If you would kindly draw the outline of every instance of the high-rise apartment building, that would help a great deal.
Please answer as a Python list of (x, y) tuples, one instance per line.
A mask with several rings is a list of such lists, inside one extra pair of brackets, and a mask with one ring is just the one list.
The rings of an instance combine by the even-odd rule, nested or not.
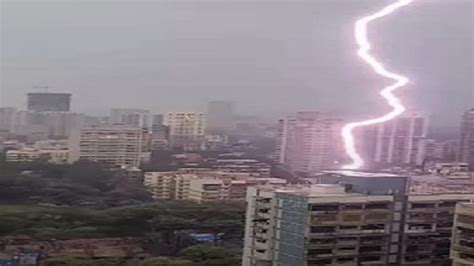
[(149, 128), (150, 126), (150, 114), (148, 110), (138, 109), (112, 109), (110, 113), (110, 121), (109, 121), (111, 125), (121, 125), (130, 127)]
[(461, 126), (461, 133), (459, 147), (459, 160), (463, 162), (467, 162), (471, 170), (474, 170), (474, 107), (464, 113), (462, 117)]
[(14, 132), (16, 119), (17, 109), (12, 107), (4, 107), (0, 108), (0, 131), (10, 132)]
[(196, 112), (172, 112), (165, 114), (163, 120), (163, 124), (169, 128), (169, 138), (173, 145), (178, 146), (191, 142), (203, 139), (205, 135), (206, 129), (206, 116), (204, 113)]
[(156, 114), (158, 115), (153, 115), (152, 120), (152, 126), (161, 125), (163, 125), (164, 115), (162, 114)]
[(437, 194), (411, 194), (407, 197), (405, 217), (402, 240), (401, 259), (402, 265), (451, 265), (449, 259), (452, 235), (455, 205), (460, 202), (468, 202), (474, 199), (474, 194), (462, 194), (446, 192)]
[(119, 166), (127, 166), (138, 167), (140, 164), (140, 159), (143, 139), (142, 136), (143, 129), (118, 126), (112, 127), (95, 127), (83, 128), (78, 136), (75, 136), (70, 139), (70, 163), (79, 160), (85, 160), (108, 163)]
[(415, 192), (409, 188), (409, 178), (390, 174), (341, 171), (332, 171), (319, 176), (318, 184), (281, 187), (273, 188), (266, 187), (248, 188), (245, 242), (243, 261), (243, 266), (278, 265), (307, 266), (312, 265), (400, 265), (404, 266), (427, 265), (450, 265), (449, 253), (454, 219), (454, 206), (460, 202), (467, 202), (474, 199), (474, 193), (456, 193), (448, 191), (429, 193), (425, 191)]
[(207, 125), (209, 129), (218, 130), (228, 130), (232, 128), (234, 122), (235, 110), (235, 104), (230, 101), (212, 101), (208, 103), (207, 112)]
[(44, 116), (45, 124), (48, 128), (48, 133), (50, 137), (68, 138), (75, 131), (79, 131), (84, 124), (85, 123), (85, 119), (83, 115), (78, 113), (66, 112), (45, 112), (41, 114)]
[(69, 112), (70, 110), (71, 97), (72, 95), (68, 93), (27, 93), (27, 108), (29, 111), (46, 112), (50, 111)]
[(454, 223), (453, 230), (453, 236), (451, 248), (451, 257), (453, 261), (452, 266), (469, 266), (474, 265), (474, 203), (459, 203), (456, 207)]
[(297, 112), (294, 116), (290, 116), (286, 119), (280, 120), (278, 125), (277, 142), (275, 150), (275, 161), (287, 165), (292, 171), (310, 172), (325, 169), (331, 169), (335, 167), (339, 145), (341, 143), (339, 130), (340, 120), (335, 118), (330, 115), (319, 112)]
[(275, 188), (248, 188), (246, 224), (243, 261), (243, 266), (260, 266), (283, 265), (299, 266), (320, 265), (397, 265), (397, 259), (398, 245), (393, 245), (394, 238), (398, 237), (391, 224), (396, 224), (400, 227), (401, 215), (401, 209), (395, 204), (393, 195), (367, 195), (346, 192), (343, 186), (336, 184), (332, 185), (314, 185), (305, 188), (299, 187)]
[(397, 166), (404, 165), (422, 165), (425, 158), (427, 139), (428, 125), (428, 121), (425, 116), (415, 113), (406, 114), (387, 122), (370, 127), (366, 127), (360, 130), (358, 134), (360, 149), (368, 168), (374, 165), (393, 165)]

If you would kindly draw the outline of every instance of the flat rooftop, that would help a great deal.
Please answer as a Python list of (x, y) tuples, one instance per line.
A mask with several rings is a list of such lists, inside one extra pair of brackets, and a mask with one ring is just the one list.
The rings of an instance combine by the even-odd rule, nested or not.
[[(336, 184), (314, 184), (312, 185), (292, 185), (281, 187), (260, 186), (258, 187), (260, 190), (284, 194), (292, 195), (309, 198), (336, 198), (340, 200), (350, 197), (350, 198), (357, 197), (367, 197), (367, 195), (351, 192), (346, 192), (344, 187), (340, 185)], [(379, 196), (382, 197), (387, 197), (385, 196)]]
[(400, 177), (404, 177), (404, 176), (388, 173), (384, 173), (378, 172), (380, 173), (372, 172), (353, 171), (349, 170), (332, 170), (330, 171), (325, 171), (322, 173), (333, 174), (342, 175), (346, 176), (355, 177), (372, 178), (383, 177), (395, 177), (393, 178)]

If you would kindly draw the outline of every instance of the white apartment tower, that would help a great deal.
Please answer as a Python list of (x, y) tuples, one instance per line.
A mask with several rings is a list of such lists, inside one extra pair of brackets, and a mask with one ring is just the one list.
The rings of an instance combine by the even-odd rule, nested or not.
[(374, 164), (385, 165), (407, 165), (405, 164), (422, 165), (425, 158), (427, 140), (428, 124), (428, 119), (423, 115), (416, 113), (409, 113), (401, 116), (397, 118), (379, 125), (371, 127), (367, 127), (363, 129), (360, 136), (362, 145), (360, 149), (368, 165)]
[(208, 103), (207, 112), (207, 126), (209, 129), (220, 130), (228, 130), (232, 128), (234, 116), (235, 104), (230, 101), (212, 101)]
[(305, 172), (318, 171), (324, 169), (330, 169), (334, 167), (334, 163), (337, 157), (338, 143), (340, 143), (339, 130), (340, 120), (329, 115), (319, 112), (299, 112), (294, 115), (279, 121), (278, 128), (276, 149), (275, 150), (275, 161), (287, 165), (291, 170)]
[(180, 144), (185, 143), (191, 141), (195, 141), (204, 138), (206, 130), (206, 117), (204, 113), (198, 112), (172, 112), (165, 114), (163, 120), (163, 124), (169, 127), (169, 135), (170, 139), (173, 144)]
[(84, 128), (80, 131), (80, 135), (75, 138), (71, 138), (70, 145), (70, 163), (79, 160), (87, 160), (108, 163), (119, 166), (129, 166), (138, 167), (140, 163), (140, 158), (142, 146), (142, 129), (138, 128), (122, 127), (117, 126), (113, 127), (94, 127)]
[(0, 131), (12, 132), (14, 131), (16, 115), (17, 111), (16, 108), (10, 107), (1, 107), (0, 110)]

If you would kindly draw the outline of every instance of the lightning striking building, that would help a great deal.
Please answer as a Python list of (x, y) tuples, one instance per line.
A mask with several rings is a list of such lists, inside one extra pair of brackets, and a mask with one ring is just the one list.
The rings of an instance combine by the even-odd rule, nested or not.
[(299, 112), (294, 115), (279, 121), (279, 126), (277, 136), (277, 142), (274, 156), (274, 160), (289, 167), (293, 171), (307, 172), (318, 171), (325, 169), (330, 169), (334, 167), (334, 162), (336, 159), (338, 138), (338, 128), (340, 125), (340, 120), (330, 115), (319, 112)]
[(359, 140), (361, 153), (366, 160), (365, 168), (369, 168), (378, 165), (382, 166), (389, 165), (399, 166), (404, 165), (422, 165), (425, 158), (429, 120), (424, 116), (417, 113), (406, 114), (384, 123), (367, 127), (361, 130), (358, 136)]

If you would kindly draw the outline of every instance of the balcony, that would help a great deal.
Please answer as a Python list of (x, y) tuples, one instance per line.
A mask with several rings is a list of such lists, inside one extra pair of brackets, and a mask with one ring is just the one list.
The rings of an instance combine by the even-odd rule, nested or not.
[(406, 224), (406, 228), (405, 232), (408, 233), (422, 233), (433, 232), (433, 225), (431, 224), (408, 224), (407, 226)]
[(319, 214), (317, 215), (311, 215), (311, 224), (316, 225), (321, 225), (325, 224), (330, 225), (336, 224), (338, 219), (337, 215), (333, 214)]
[(333, 255), (333, 249), (327, 248), (323, 249), (309, 249), (307, 255), (308, 258), (325, 258), (332, 257)]
[(316, 247), (321, 248), (325, 247), (328, 248), (336, 246), (338, 243), (337, 244), (337, 239), (333, 238), (312, 238), (314, 239), (309, 239), (309, 241), (307, 243), (308, 247)]
[(339, 205), (316, 205), (312, 204), (314, 205), (310, 205), (309, 209), (312, 214), (316, 213), (329, 214), (337, 214), (339, 211)]
[(335, 234), (336, 232), (336, 227), (334, 226), (312, 226), (310, 232), (311, 234), (320, 235), (328, 235)]
[(453, 250), (464, 253), (468, 253), (473, 255), (474, 257), (474, 247), (466, 245), (463, 245), (463, 243), (459, 243), (454, 245)]
[(357, 238), (355, 237), (349, 237), (345, 238), (339, 238), (338, 241), (338, 245), (341, 246), (345, 245), (346, 246), (354, 245), (358, 245), (359, 243)]
[(336, 255), (338, 256), (345, 255), (357, 255), (358, 253), (358, 251), (356, 247), (341, 247), (336, 251)]
[(363, 246), (364, 245), (370, 245), (377, 244), (384, 245), (387, 240), (387, 238), (386, 237), (382, 237), (376, 236), (378, 237), (361, 237), (359, 243), (359, 245)]

